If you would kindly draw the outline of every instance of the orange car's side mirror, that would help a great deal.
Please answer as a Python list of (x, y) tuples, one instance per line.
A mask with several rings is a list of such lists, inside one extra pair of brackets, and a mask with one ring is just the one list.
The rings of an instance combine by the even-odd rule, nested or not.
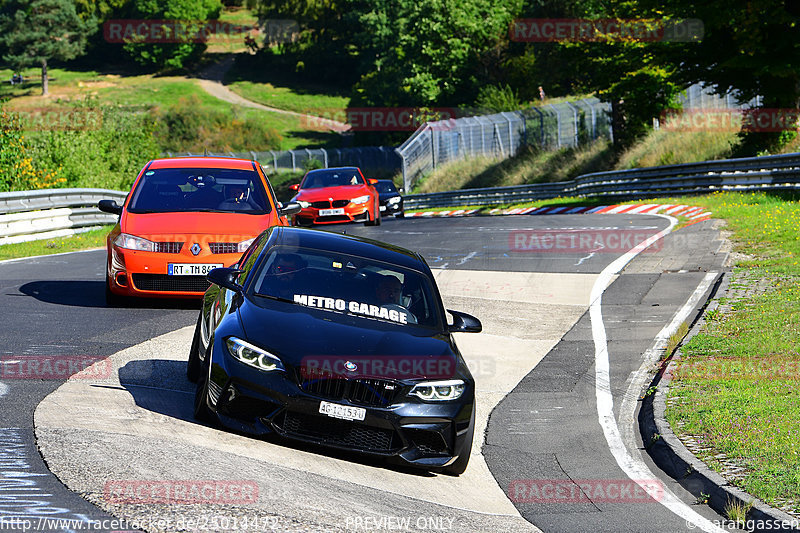
[(297, 183), (290, 186), (290, 189), (294, 191), (298, 191), (299, 189), (299, 183)]

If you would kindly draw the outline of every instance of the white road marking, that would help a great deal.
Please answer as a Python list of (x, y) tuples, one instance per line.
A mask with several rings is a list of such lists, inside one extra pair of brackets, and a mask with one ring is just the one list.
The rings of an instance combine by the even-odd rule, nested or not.
[(462, 265), (468, 261), (476, 255), (477, 255), (477, 252), (473, 251), (468, 254), (468, 255), (464, 257), (459, 261), (458, 265)]
[(586, 256), (580, 259), (575, 265), (576, 266), (577, 266), (581, 265), (584, 261), (589, 259), (593, 257), (595, 254), (595, 252), (593, 251)]
[(1, 398), (7, 394), (9, 389), (7, 385), (1, 382), (0, 383), (0, 398)]
[(602, 295), (614, 276), (638, 254), (670, 232), (678, 222), (675, 218), (664, 215), (659, 215), (671, 221), (669, 227), (645, 240), (615, 260), (603, 270), (593, 286), (590, 301), (590, 314), (595, 350), (595, 382), (598, 419), (611, 452), (620, 467), (630, 479), (638, 484), (659, 503), (690, 524), (707, 532), (724, 533), (726, 531), (703, 517), (678, 498), (666, 487), (657, 487), (647, 481), (658, 479), (641, 459), (635, 459), (626, 447), (613, 412), (613, 397), (610, 384), (610, 367), (606, 333), (602, 317)]

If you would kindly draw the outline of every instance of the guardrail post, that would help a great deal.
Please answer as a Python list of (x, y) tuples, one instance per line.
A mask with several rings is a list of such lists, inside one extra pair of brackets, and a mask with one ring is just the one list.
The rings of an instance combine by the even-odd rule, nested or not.
[(292, 168), (293, 171), (296, 171), (296, 160), (295, 155), (293, 150), (289, 150), (290, 156), (291, 156)]
[(323, 153), (323, 157), (324, 161), (323, 160), (324, 168), (329, 168), (328, 158), (328, 154), (326, 150), (324, 148), (320, 148), (321, 152)]
[(271, 150), (269, 151), (272, 156), (273, 160), (273, 167), (276, 171), (278, 167), (277, 161), (277, 157), (274, 151)]
[(578, 127), (578, 116), (577, 107), (569, 102), (564, 102), (573, 110), (573, 119), (574, 141), (574, 145), (576, 148), (579, 144)]

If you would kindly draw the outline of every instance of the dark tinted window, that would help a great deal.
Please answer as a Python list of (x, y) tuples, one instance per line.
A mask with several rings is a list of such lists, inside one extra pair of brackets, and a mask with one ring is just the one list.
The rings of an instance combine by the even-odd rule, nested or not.
[(430, 280), (420, 272), (373, 260), (329, 251), (283, 246), (276, 246), (268, 250), (254, 279), (253, 293), (289, 301), (299, 305), (407, 326), (439, 327), (441, 322)]
[(389, 181), (379, 180), (374, 186), (379, 193), (385, 193), (398, 192), (393, 182)]
[(270, 212), (270, 205), (260, 177), (255, 170), (179, 168), (147, 170), (140, 180), (134, 192), (128, 210), (133, 213), (203, 211), (233, 212), (251, 214), (265, 214)]
[(364, 179), (356, 169), (327, 169), (308, 173), (301, 184), (300, 189), (310, 189), (339, 186), (348, 185), (361, 185), (365, 184)]

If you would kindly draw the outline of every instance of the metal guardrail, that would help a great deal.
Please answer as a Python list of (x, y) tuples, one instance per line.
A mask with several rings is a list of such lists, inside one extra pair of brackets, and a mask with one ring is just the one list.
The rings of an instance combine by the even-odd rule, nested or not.
[(125, 192), (101, 189), (47, 189), (45, 190), (21, 191), (0, 193), (0, 245), (69, 235), (107, 224), (113, 224), (118, 218), (114, 215), (101, 212), (96, 207), (100, 199), (112, 199), (122, 202), (126, 196)]
[[(688, 194), (730, 190), (775, 190), (800, 189), (800, 152), (782, 155), (724, 160), (587, 174), (570, 181), (562, 182), (479, 189), (471, 189), (425, 194), (406, 195), (404, 202), (406, 209), (518, 203), (562, 197), (581, 197), (606, 196), (619, 199)], [(83, 229), (116, 222), (117, 216), (100, 212), (96, 206), (100, 199), (114, 199), (123, 202), (126, 192), (100, 189), (50, 189), (43, 190), (0, 193), (0, 244), (67, 235)]]
[(519, 203), (561, 197), (580, 197), (609, 196), (619, 198), (639, 198), (670, 195), (679, 195), (729, 190), (770, 190), (793, 189), (800, 187), (800, 153), (713, 161), (628, 170), (593, 173), (580, 176), (571, 181), (479, 189), (468, 189), (438, 193), (414, 194), (405, 196), (404, 204), (407, 209)]

